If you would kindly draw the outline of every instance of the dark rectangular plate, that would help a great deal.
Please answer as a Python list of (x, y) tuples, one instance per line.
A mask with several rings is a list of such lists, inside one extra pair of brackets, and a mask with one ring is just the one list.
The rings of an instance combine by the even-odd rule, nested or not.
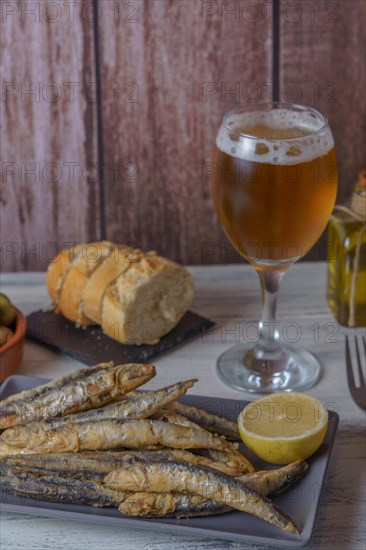
[(59, 352), (64, 353), (88, 365), (92, 365), (101, 362), (112, 361), (116, 363), (147, 362), (152, 358), (181, 344), (192, 338), (201, 334), (206, 330), (214, 325), (214, 323), (190, 311), (186, 313), (174, 329), (160, 339), (159, 343), (152, 345), (125, 345), (105, 335), (100, 327), (96, 325), (85, 327), (77, 327), (75, 323), (68, 320), (63, 316), (52, 311), (37, 311), (27, 316), (27, 337), (40, 343), (48, 346)]
[[(304, 477), (284, 494), (271, 499), (290, 515), (302, 531), (299, 536), (284, 532), (260, 519), (245, 513), (235, 511), (231, 513), (208, 517), (181, 519), (156, 519), (134, 518), (122, 515), (114, 508), (95, 508), (91, 506), (51, 503), (12, 495), (1, 491), (0, 507), (2, 510), (64, 519), (85, 521), (109, 525), (132, 527), (138, 529), (153, 529), (162, 531), (209, 537), (259, 544), (268, 544), (283, 547), (301, 547), (307, 544), (312, 536), (321, 493), (336, 432), (339, 418), (336, 413), (329, 411), (329, 424), (325, 439), (319, 450), (308, 460), (310, 467)], [(199, 407), (234, 421), (247, 402), (243, 401), (197, 396), (186, 396), (180, 400), (187, 404)], [(45, 379), (22, 376), (12, 376), (5, 381), (0, 390), (0, 399), (23, 390), (30, 389), (46, 381)], [(275, 467), (260, 460), (241, 444), (241, 449), (257, 469), (269, 469)]]

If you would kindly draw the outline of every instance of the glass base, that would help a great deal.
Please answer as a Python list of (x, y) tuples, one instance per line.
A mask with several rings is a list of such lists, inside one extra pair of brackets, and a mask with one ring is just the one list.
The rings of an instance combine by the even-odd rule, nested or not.
[(260, 393), (270, 393), (278, 391), (302, 391), (308, 389), (318, 381), (321, 370), (320, 364), (316, 357), (307, 351), (281, 344), (274, 353), (270, 352), (267, 358), (265, 352), (259, 352), (248, 344), (239, 344), (224, 352), (218, 359), (216, 368), (220, 379), (229, 386), (241, 391)]

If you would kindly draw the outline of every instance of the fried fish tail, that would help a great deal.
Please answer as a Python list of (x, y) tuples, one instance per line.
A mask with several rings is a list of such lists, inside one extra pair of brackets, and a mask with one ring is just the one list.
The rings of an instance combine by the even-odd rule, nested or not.
[(164, 409), (159, 411), (150, 417), (151, 419), (158, 420), (163, 422), (167, 422), (181, 426), (192, 428), (206, 434), (207, 435), (211, 434), (227, 442), (227, 448), (234, 449), (238, 449), (238, 444), (234, 442), (228, 442), (225, 437), (226, 436), (215, 434), (205, 428), (173, 410), (168, 410)]
[(164, 410), (160, 410), (151, 416), (151, 419), (158, 420), (165, 422), (170, 422), (170, 423), (188, 427), (192, 427), (196, 429), (203, 429), (202, 427), (173, 410), (162, 409)]
[[(254, 472), (254, 468), (248, 459), (236, 449), (237, 443), (229, 443), (226, 450), (221, 450), (209, 448), (202, 451), (203, 456), (215, 463), (215, 468), (231, 475), (237, 475)], [(182, 415), (173, 410), (161, 410), (151, 417), (158, 420), (196, 429), (197, 430), (203, 430), (206, 434), (211, 432)], [(225, 436), (217, 436), (222, 438)]]
[(269, 501), (241, 483), (226, 475), (207, 467), (183, 462), (178, 460), (158, 463), (136, 463), (126, 468), (116, 470), (107, 475), (104, 481), (107, 487), (115, 490), (128, 491), (167, 492), (192, 493), (256, 516), (288, 532), (298, 533), (298, 529), (290, 518)]
[(222, 463), (239, 473), (231, 475), (237, 476), (249, 473), (253, 473), (255, 470), (253, 466), (247, 458), (238, 450), (232, 447), (224, 450), (212, 449), (213, 448), (199, 449), (194, 449), (192, 452), (201, 456), (207, 457), (218, 464)]
[(265, 471), (261, 471), (237, 477), (236, 480), (251, 488), (261, 495), (266, 497), (270, 495), (278, 494), (282, 492), (297, 481), (308, 469), (308, 464), (303, 460), (299, 460), (295, 462), (278, 469)]
[(208, 466), (225, 474), (234, 477), (239, 477), (245, 472), (251, 471), (248, 467), (245, 457), (240, 452), (235, 449), (228, 449), (224, 451), (218, 451), (217, 460), (213, 458), (214, 454), (209, 453), (207, 456), (199, 454), (195, 454), (195, 448), (190, 451), (182, 449), (174, 449), (166, 450), (164, 449), (160, 451), (153, 451), (156, 453), (169, 451), (170, 455), (180, 460), (185, 460), (186, 462)]
[(173, 410), (204, 428), (214, 433), (239, 441), (241, 440), (237, 424), (236, 423), (220, 417), (214, 414), (206, 412), (205, 410), (190, 406), (185, 405), (177, 401), (172, 403), (168, 407), (168, 409)]

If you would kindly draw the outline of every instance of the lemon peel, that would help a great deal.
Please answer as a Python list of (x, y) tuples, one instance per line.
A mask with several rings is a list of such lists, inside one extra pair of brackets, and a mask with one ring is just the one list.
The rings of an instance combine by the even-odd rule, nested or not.
[(328, 424), (328, 413), (321, 401), (307, 394), (291, 392), (278, 392), (258, 399), (248, 404), (241, 412), (238, 417), (238, 426), (241, 437), (246, 446), (262, 459), (274, 464), (288, 464), (297, 460), (307, 458), (317, 451), (324, 439)]

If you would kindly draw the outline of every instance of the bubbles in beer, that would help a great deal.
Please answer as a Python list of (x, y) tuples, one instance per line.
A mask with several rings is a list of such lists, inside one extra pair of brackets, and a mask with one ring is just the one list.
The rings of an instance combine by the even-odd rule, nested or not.
[(300, 148), (296, 146), (292, 146), (286, 151), (286, 155), (291, 156), (297, 156), (301, 155), (302, 152)]
[(255, 147), (255, 154), (258, 155), (264, 155), (268, 153), (269, 151), (269, 150), (268, 146), (264, 143), (258, 142)]
[[(246, 161), (285, 165), (301, 163), (310, 161), (320, 156), (326, 155), (335, 145), (329, 127), (322, 128), (323, 122), (311, 112), (305, 111), (293, 111), (289, 109), (277, 109), (264, 112), (255, 111), (244, 113), (234, 113), (226, 122), (233, 130), (228, 134), (224, 124), (220, 128), (216, 142), (217, 147), (224, 153)], [(316, 140), (309, 138), (313, 133), (319, 131)]]

